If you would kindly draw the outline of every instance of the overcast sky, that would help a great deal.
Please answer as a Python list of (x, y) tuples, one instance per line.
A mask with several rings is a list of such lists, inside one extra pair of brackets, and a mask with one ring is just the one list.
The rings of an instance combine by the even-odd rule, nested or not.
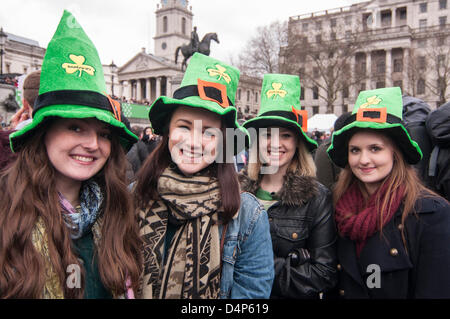
[[(0, 25), (6, 32), (38, 41), (41, 47), (46, 47), (55, 31), (64, 9), (71, 11), (96, 46), (103, 64), (109, 64), (112, 60), (120, 67), (140, 51), (142, 47), (146, 47), (147, 52), (154, 53), (153, 37), (155, 33), (155, 16), (156, 6), (161, 0), (0, 0)], [(220, 45), (213, 41), (211, 45), (211, 56), (229, 62), (231, 56), (236, 56), (242, 50), (249, 39), (256, 34), (256, 27), (269, 25), (271, 22), (288, 20), (289, 17), (317, 11), (347, 6), (362, 0), (316, 0), (310, 1), (288, 0), (189, 0), (194, 15), (193, 22), (201, 39), (206, 32), (217, 32), (220, 41)]]

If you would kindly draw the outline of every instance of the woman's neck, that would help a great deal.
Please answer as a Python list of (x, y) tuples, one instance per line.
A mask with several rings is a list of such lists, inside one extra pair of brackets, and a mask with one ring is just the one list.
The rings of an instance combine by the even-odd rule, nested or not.
[(264, 174), (261, 180), (261, 185), (260, 185), (263, 190), (270, 192), (277, 192), (282, 188), (284, 181), (284, 177), (286, 173), (286, 170), (279, 169), (276, 173), (272, 174)]
[(71, 179), (63, 178), (57, 178), (56, 183), (56, 187), (59, 192), (64, 196), (64, 198), (68, 200), (74, 208), (80, 204), (79, 194), (81, 186), (81, 181), (75, 181)]

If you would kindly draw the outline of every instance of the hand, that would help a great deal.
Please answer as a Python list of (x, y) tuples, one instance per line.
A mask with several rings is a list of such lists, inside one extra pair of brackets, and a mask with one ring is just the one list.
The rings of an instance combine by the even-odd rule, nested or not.
[(31, 118), (30, 113), (28, 107), (23, 106), (18, 112), (16, 112), (11, 119), (10, 128), (14, 130), (19, 123)]

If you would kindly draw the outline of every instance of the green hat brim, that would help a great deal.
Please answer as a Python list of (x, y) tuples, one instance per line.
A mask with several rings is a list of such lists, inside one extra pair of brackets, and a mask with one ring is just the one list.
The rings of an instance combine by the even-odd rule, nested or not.
[(413, 140), (411, 138), (405, 127), (400, 123), (385, 123), (367, 122), (355, 121), (345, 126), (341, 129), (333, 133), (331, 144), (327, 151), (330, 158), (337, 166), (344, 168), (348, 162), (348, 142), (351, 136), (359, 129), (369, 129), (380, 130), (392, 139), (393, 141), (399, 148), (403, 154), (407, 163), (413, 165), (418, 163), (422, 157), (422, 152), (418, 144)]
[(318, 147), (316, 142), (305, 134), (301, 127), (298, 123), (285, 118), (280, 116), (258, 116), (245, 122), (243, 125), (247, 130), (251, 127), (256, 129), (269, 127), (274, 126), (284, 127), (293, 130), (294, 132), (298, 132), (300, 137), (305, 144), (308, 150), (311, 152)]
[(34, 115), (32, 122), (20, 130), (12, 133), (10, 136), (10, 146), (13, 152), (19, 151), (27, 139), (31, 136), (50, 118), (75, 118), (79, 119), (88, 118), (95, 118), (110, 125), (119, 135), (120, 143), (125, 150), (128, 151), (134, 143), (138, 141), (138, 137), (129, 130), (124, 123), (115, 119), (109, 111), (86, 106), (74, 105), (51, 105), (38, 110)]
[(164, 96), (160, 96), (151, 106), (149, 112), (149, 119), (156, 135), (163, 135), (172, 112), (179, 106), (185, 106), (204, 109), (215, 113), (224, 118), (227, 128), (233, 128), (237, 133), (235, 140), (235, 148), (234, 153), (237, 154), (245, 148), (245, 144), (236, 142), (243, 139), (247, 142), (248, 136), (246, 129), (240, 126), (237, 121), (237, 112), (235, 107), (231, 107), (223, 108), (215, 102), (204, 100), (196, 96), (192, 96), (181, 99), (177, 99)]

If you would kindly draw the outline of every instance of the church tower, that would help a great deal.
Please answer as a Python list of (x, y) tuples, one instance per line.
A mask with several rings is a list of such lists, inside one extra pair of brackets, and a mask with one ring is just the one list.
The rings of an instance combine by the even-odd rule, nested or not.
[(161, 0), (161, 4), (157, 6), (156, 15), (156, 34), (154, 38), (154, 52), (156, 56), (163, 57), (171, 61), (175, 61), (175, 52), (177, 47), (189, 43), (192, 26), (193, 14), (190, 7), (188, 10), (188, 0)]

